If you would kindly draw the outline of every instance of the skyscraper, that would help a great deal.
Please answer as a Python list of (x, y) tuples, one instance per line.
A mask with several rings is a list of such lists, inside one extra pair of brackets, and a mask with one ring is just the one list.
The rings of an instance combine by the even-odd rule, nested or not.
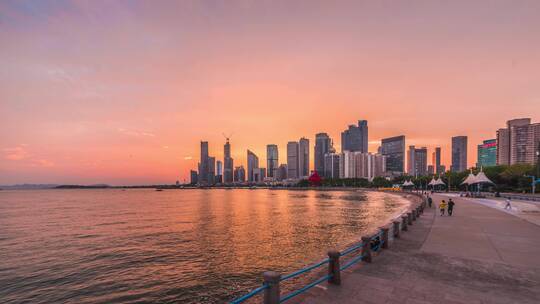
[(456, 136), (452, 138), (452, 160), (451, 171), (456, 172), (461, 172), (467, 170), (467, 136)]
[(201, 150), (199, 166), (198, 183), (203, 185), (207, 185), (208, 183), (208, 157), (209, 159), (208, 150), (208, 142), (206, 141), (201, 141)]
[(278, 146), (274, 144), (270, 144), (268, 145), (267, 146), (267, 176), (272, 178), (276, 178), (276, 174), (278, 169)]
[(420, 176), (427, 175), (427, 148), (425, 147), (419, 148), (415, 148), (415, 145), (409, 146), (408, 156), (407, 171), (409, 175), (414, 176)]
[(371, 181), (376, 177), (383, 176), (386, 169), (386, 157), (380, 154), (367, 153), (357, 152), (353, 152), (354, 156), (354, 168), (355, 166), (354, 177), (357, 178), (363, 178), (367, 179)]
[(381, 152), (386, 158), (386, 170), (393, 174), (404, 174), (405, 165), (405, 135), (382, 139)]
[(347, 151), (356, 152), (354, 151), (364, 152), (368, 152), (368, 126), (366, 120), (358, 120), (358, 126), (350, 125), (347, 130), (343, 131), (341, 135), (342, 152)]
[(299, 141), (299, 155), (298, 159), (299, 167), (299, 176), (300, 178), (309, 177), (310, 172), (309, 167), (309, 140), (305, 138), (301, 138)]
[(484, 167), (495, 166), (497, 163), (497, 139), (491, 139), (489, 140), (484, 140), (482, 144), (478, 145), (477, 163), (477, 167)]
[(497, 153), (497, 165), (509, 165), (510, 163), (510, 133), (508, 129), (499, 129), (496, 134), (497, 146), (496, 155)]
[(216, 163), (216, 171), (215, 182), (218, 183), (222, 183), (223, 181), (223, 163), (219, 160), (217, 160)]
[(278, 168), (277, 173), (276, 177), (275, 175), (276, 180), (281, 181), (287, 179), (287, 165), (285, 164), (281, 164)]
[(227, 140), (224, 146), (224, 161), (223, 182), (226, 183), (232, 183), (233, 181), (233, 160), (231, 157), (231, 149), (228, 137)]
[(433, 153), (433, 158), (432, 162), (433, 168), (434, 173), (439, 174), (440, 174), (444, 173), (441, 166), (441, 147), (436, 147), (434, 152)]
[(207, 161), (208, 173), (207, 181), (207, 185), (214, 185), (216, 182), (215, 178), (216, 172), (216, 164), (215, 157), (208, 157)]
[(540, 123), (536, 123), (532, 124), (530, 118), (521, 118), (507, 121), (507, 129), (499, 129), (497, 132), (497, 164), (502, 165), (508, 165), (524, 163), (529, 164), (534, 164), (536, 161), (536, 152), (538, 148), (540, 139)]
[(337, 153), (326, 153), (325, 155), (324, 176), (326, 178), (339, 178), (340, 176), (340, 161), (341, 155)]
[(325, 169), (324, 167), (325, 163), (325, 154), (331, 152), (332, 148), (332, 142), (330, 138), (327, 133), (320, 133), (316, 134), (314, 150), (314, 167), (315, 171), (319, 173), (320, 175), (324, 175)]
[(246, 174), (245, 170), (243, 166), (239, 166), (234, 169), (234, 182), (245, 182), (245, 178)]
[(299, 178), (299, 143), (294, 141), (290, 141), (287, 145), (287, 177), (291, 179), (295, 179)]
[(248, 182), (252, 182), (254, 181), (253, 176), (253, 170), (259, 168), (259, 161), (258, 157), (252, 152), (253, 151), (247, 150), (247, 162), (248, 166), (247, 177)]
[(190, 170), (190, 182), (192, 185), (196, 185), (198, 182), (198, 175), (197, 171), (193, 170)]

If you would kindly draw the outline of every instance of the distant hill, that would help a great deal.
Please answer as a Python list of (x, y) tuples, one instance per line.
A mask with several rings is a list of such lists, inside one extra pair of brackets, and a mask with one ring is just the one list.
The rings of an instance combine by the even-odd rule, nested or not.
[(14, 185), (0, 185), (0, 189), (9, 190), (22, 190), (27, 189), (29, 190), (34, 189), (50, 189), (54, 188), (58, 186), (57, 184), (18, 184)]
[(109, 188), (112, 186), (105, 184), (96, 184), (94, 185), (58, 185), (55, 187), (53, 188), (58, 189), (98, 189)]

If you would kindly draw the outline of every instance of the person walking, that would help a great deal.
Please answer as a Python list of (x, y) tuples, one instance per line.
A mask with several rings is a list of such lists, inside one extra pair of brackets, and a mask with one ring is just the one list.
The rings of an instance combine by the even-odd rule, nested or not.
[(440, 204), (439, 203), (440, 215), (443, 216), (444, 216), (447, 205), (448, 204), (444, 201), (446, 200), (442, 200)]
[(453, 210), (455, 204), (453, 200), (450, 197), (448, 204), (448, 209), (447, 207), (448, 213), (449, 214), (447, 215), (452, 216)]
[(431, 197), (432, 196), (428, 196), (428, 205), (431, 209), (432, 205), (432, 203), (433, 201)]
[(512, 210), (511, 204), (511, 200), (510, 197), (507, 197), (505, 201), (506, 201), (506, 204), (504, 208), (506, 211), (507, 209)]

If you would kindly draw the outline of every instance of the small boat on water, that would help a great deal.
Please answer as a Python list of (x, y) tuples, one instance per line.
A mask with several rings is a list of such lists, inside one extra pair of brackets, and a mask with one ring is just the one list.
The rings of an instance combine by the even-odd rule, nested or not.
[(160, 188), (156, 189), (154, 190), (156, 191), (163, 191), (163, 189), (158, 189)]

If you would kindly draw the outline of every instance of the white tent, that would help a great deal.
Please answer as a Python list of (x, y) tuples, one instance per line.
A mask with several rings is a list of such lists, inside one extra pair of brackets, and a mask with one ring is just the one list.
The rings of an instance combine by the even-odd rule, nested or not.
[(428, 185), (430, 186), (434, 186), (438, 183), (437, 182), (433, 177), (432, 179), (429, 183)]
[(415, 185), (411, 182), (413, 181), (407, 181), (401, 185), (405, 187), (409, 186), (413, 186)]
[(472, 172), (471, 170), (471, 172), (467, 177), (461, 184), (471, 185), (475, 183), (476, 183), (476, 177)]
[(481, 171), (475, 177), (475, 179), (473, 183), (471, 184), (482, 183), (486, 183), (495, 184), (483, 173), (485, 172)]
[(435, 185), (441, 185), (446, 186), (446, 185), (442, 180), (440, 177), (435, 181)]

